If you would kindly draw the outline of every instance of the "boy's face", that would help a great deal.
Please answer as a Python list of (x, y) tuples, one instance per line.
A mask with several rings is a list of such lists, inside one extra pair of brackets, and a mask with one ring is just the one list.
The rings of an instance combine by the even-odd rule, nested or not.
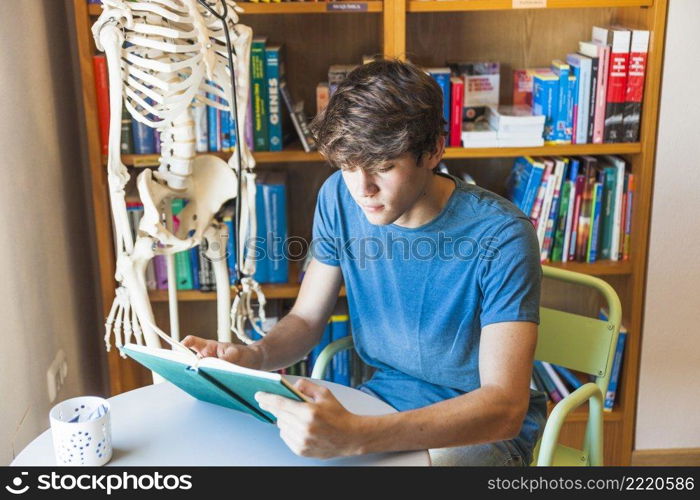
[(396, 222), (400, 225), (418, 214), (412, 213), (412, 209), (424, 194), (429, 181), (433, 177), (432, 169), (435, 165), (429, 158), (425, 158), (417, 165), (416, 160), (409, 152), (382, 164), (377, 172), (369, 173), (358, 167), (350, 170), (342, 169), (342, 176), (354, 200), (361, 208), (370, 223), (376, 225), (384, 225)]

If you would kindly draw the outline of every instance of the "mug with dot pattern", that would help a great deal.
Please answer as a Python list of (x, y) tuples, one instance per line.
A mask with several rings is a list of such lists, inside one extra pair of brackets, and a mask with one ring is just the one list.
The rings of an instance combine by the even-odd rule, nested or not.
[(109, 402), (104, 398), (93, 396), (83, 396), (66, 400), (54, 406), (50, 413), (51, 428), (56, 461), (57, 465), (80, 466), (102, 466), (111, 459), (112, 454), (110, 408)]

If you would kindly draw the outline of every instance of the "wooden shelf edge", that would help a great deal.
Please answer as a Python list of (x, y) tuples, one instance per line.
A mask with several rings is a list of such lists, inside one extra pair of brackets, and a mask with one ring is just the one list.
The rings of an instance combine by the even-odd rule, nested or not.
[[(499, 157), (542, 156), (593, 155), (628, 154), (636, 154), (641, 153), (642, 147), (640, 143), (612, 143), (610, 144), (597, 144), (563, 145), (523, 148), (446, 148), (443, 159), (495, 158)], [(317, 152), (307, 153), (299, 148), (293, 146), (289, 149), (279, 152), (254, 152), (253, 155), (257, 163), (263, 164), (270, 163), (311, 163), (324, 162), (325, 160), (321, 154)], [(141, 167), (158, 166), (159, 154), (140, 155), (136, 154), (124, 154), (121, 159), (126, 166)], [(231, 152), (218, 152), (198, 153), (198, 155), (214, 155), (227, 160), (231, 156)], [(103, 157), (103, 163), (106, 163), (106, 157)]]
[(563, 262), (547, 262), (541, 264), (548, 266), (595, 276), (616, 275), (628, 275), (632, 274), (632, 262), (628, 260), (626, 261), (617, 261), (603, 260), (592, 263), (574, 262), (561, 263)]
[[(350, 1), (322, 2), (296, 2), (264, 3), (238, 2), (238, 5), (244, 9), (244, 12), (240, 13), (241, 17), (248, 15), (287, 14), (319, 14), (378, 13), (383, 12), (383, 1), (378, 0), (355, 2)], [(100, 4), (88, 4), (88, 11), (90, 16), (98, 16), (102, 13), (102, 8)]]
[[(572, 422), (578, 423), (583, 422), (587, 422), (588, 418), (588, 412), (587, 405), (583, 405), (570, 413), (565, 422), (567, 423)], [(614, 407), (611, 412), (604, 411), (603, 416), (604, 422), (621, 422), (624, 418), (624, 413), (620, 408)], [(547, 405), (547, 414), (549, 415), (554, 407), (554, 404), (548, 400)]]
[[(513, 9), (513, 0), (409, 0), (407, 4), (407, 12), (411, 13), (430, 12), (447, 12), (497, 10), (522, 10), (520, 9)], [(546, 9), (575, 8), (599, 8), (622, 7), (648, 7), (653, 5), (653, 0), (546, 0)]]
[[(260, 152), (252, 153), (257, 164), (280, 163), (319, 163), (325, 161), (319, 152), (314, 152), (307, 153), (300, 149), (296, 149), (292, 148), (281, 152)], [(124, 154), (120, 157), (125, 165), (139, 168), (159, 166), (159, 154), (153, 154), (141, 155), (135, 154)], [(232, 152), (216, 152), (198, 153), (197, 156), (208, 155), (213, 155), (228, 161)], [(103, 164), (106, 164), (106, 157), (103, 157)]]
[[(290, 283), (285, 283), (281, 284), (262, 284), (263, 292), (267, 300), (276, 299), (295, 299), (299, 293), (300, 284)], [(216, 292), (205, 292), (198, 290), (181, 290), (177, 292), (178, 301), (186, 302), (211, 301), (216, 301)], [(168, 302), (168, 290), (149, 290), (149, 297), (151, 302)], [(344, 285), (339, 292), (339, 297), (346, 297), (346, 292)]]
[(538, 147), (510, 148), (446, 148), (443, 159), (489, 158), (498, 157), (536, 156), (597, 155), (620, 154), (636, 154), (641, 153), (642, 148), (640, 143), (611, 143), (607, 144), (578, 144), (554, 145)]

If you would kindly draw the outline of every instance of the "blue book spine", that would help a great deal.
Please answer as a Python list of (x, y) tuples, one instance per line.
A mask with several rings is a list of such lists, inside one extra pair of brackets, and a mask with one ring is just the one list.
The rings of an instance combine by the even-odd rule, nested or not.
[(237, 256), (236, 252), (235, 229), (232, 218), (230, 217), (224, 217), (224, 223), (226, 224), (228, 233), (227, 244), (227, 252), (226, 254), (230, 285), (234, 285), (236, 278), (236, 262)]
[[(566, 141), (572, 142), (573, 134), (574, 109), (578, 106), (578, 90), (579, 74), (570, 75), (568, 82), (567, 97), (567, 117), (565, 133), (566, 131)], [(578, 66), (575, 72), (580, 74)]]
[(582, 386), (581, 382), (571, 371), (564, 367), (553, 364), (551, 365), (559, 375), (575, 390)]
[(531, 212), (536, 199), (538, 190), (542, 181), (544, 170), (544, 164), (534, 160), (534, 159), (528, 157), (527, 160), (530, 164), (532, 169), (521, 206), (520, 205), (521, 210), (524, 214), (529, 216)]
[(136, 120), (133, 120), (132, 125), (132, 131), (135, 154), (152, 154), (155, 152), (154, 143), (154, 129)]
[(194, 290), (201, 290), (199, 275), (200, 268), (199, 255), (199, 247), (197, 246), (190, 249), (189, 252), (190, 263), (192, 271), (192, 282)]
[(559, 81), (558, 77), (551, 72), (543, 72), (541, 73), (535, 73), (533, 80), (533, 115), (545, 115), (544, 139), (547, 141), (555, 141), (556, 110), (558, 109)]
[[(207, 134), (209, 151), (214, 152), (219, 151), (219, 142), (218, 111), (215, 107), (207, 105)], [(217, 98), (213, 94), (207, 94), (208, 98), (214, 102)]]
[(266, 246), (267, 251), (268, 279), (268, 283), (287, 283), (289, 274), (288, 263), (284, 250), (284, 246), (287, 239), (286, 204), (286, 187), (282, 184), (263, 184), (262, 187), (264, 202), (264, 209), (268, 238)]
[[(231, 127), (230, 114), (228, 110), (218, 110), (218, 117), (220, 125), (220, 142), (222, 151), (229, 151), (232, 149), (231, 138)], [(219, 102), (223, 102), (223, 100), (219, 98)]]
[[(346, 350), (336, 354), (332, 360), (333, 374), (332, 381), (339, 384), (350, 386), (350, 351)], [(347, 316), (332, 316), (331, 338), (332, 342), (339, 340), (349, 335), (349, 320)]]
[(558, 142), (566, 142), (567, 111), (570, 67), (561, 61), (554, 61), (551, 68), (553, 73), (558, 77), (558, 84), (557, 105), (555, 109), (554, 129), (554, 140)]
[(281, 151), (283, 146), (283, 136), (281, 114), (279, 85), (280, 77), (280, 54), (281, 46), (271, 46), (265, 48), (265, 75), (267, 82), (268, 100), (268, 129), (269, 151)]
[(591, 238), (590, 247), (589, 262), (591, 263), (597, 261), (597, 251), (599, 242), (601, 213), (602, 207), (602, 195), (603, 191), (602, 187), (602, 183), (598, 182), (595, 185), (595, 195), (596, 199), (593, 210), (593, 215), (590, 238)]
[(623, 357), (625, 341), (626, 341), (627, 332), (621, 327), (619, 334), (609, 382), (605, 397), (604, 406), (604, 411), (612, 411), (615, 401), (619, 378)]
[(256, 268), (252, 278), (259, 283), (267, 283), (269, 279), (268, 265), (268, 261), (266, 253), (268, 237), (268, 229), (266, 223), (266, 218), (263, 191), (263, 185), (259, 183), (256, 186), (256, 209), (257, 235), (255, 241), (250, 241), (246, 242), (246, 250), (255, 252), (254, 256), (256, 260)]
[(446, 121), (445, 130), (448, 134), (446, 141), (449, 145), (450, 115), (451, 90), (450, 79), (451, 74), (448, 68), (443, 71), (432, 71), (429, 73), (432, 78), (436, 80), (442, 91), (443, 97), (443, 117)]
[[(322, 336), (319, 342), (311, 351), (308, 356), (308, 365), (310, 370), (312, 370), (318, 357), (325, 347), (330, 344), (331, 340), (331, 322), (329, 321), (326, 325), (323, 332)], [(326, 379), (330, 380), (332, 376), (332, 366), (329, 366), (326, 375)]]
[(524, 157), (518, 157), (515, 161), (511, 172), (508, 179), (507, 194), (508, 198), (513, 202), (513, 204), (519, 207), (524, 195), (531, 169), (529, 164)]

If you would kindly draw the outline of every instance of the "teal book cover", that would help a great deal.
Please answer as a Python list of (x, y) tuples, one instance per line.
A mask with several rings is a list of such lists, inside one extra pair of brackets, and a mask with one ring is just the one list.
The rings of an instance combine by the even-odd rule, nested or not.
[(261, 409), (254, 397), (256, 392), (265, 392), (279, 395), (298, 401), (304, 401), (304, 396), (297, 392), (282, 375), (241, 367), (217, 358), (196, 358), (195, 354), (131, 344), (127, 344), (119, 348), (122, 352), (147, 368), (157, 373), (169, 382), (199, 400), (246, 413), (264, 422), (276, 423), (274, 415)]

